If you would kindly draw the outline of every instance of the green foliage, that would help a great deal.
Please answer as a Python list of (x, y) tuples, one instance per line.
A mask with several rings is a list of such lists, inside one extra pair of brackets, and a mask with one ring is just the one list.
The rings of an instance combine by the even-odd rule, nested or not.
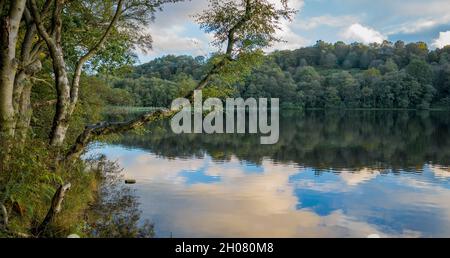
[[(297, 11), (289, 8), (288, 4), (289, 0), (282, 0), (278, 1), (281, 7), (271, 1), (265, 0), (255, 0), (251, 1), (243, 0), (236, 1), (232, 0), (210, 0), (208, 9), (196, 16), (197, 21), (205, 32), (214, 34), (215, 39), (213, 43), (220, 48), (225, 44), (234, 43), (236, 46), (232, 53), (226, 54), (238, 55), (244, 52), (251, 52), (271, 45), (275, 42), (279, 42), (282, 40), (277, 38), (275, 34), (280, 27), (281, 22), (286, 19), (289, 20)], [(229, 38), (232, 31), (233, 37)]]
[[(104, 77), (83, 75), (81, 82), (80, 99), (74, 114), (71, 118), (71, 125), (68, 132), (67, 139), (68, 146), (74, 142), (76, 138), (82, 131), (87, 124), (96, 123), (103, 120), (103, 114), (106, 106), (133, 106), (135, 97), (130, 93), (123, 89), (110, 87), (107, 82), (108, 78)], [(53, 103), (43, 105), (34, 110), (31, 123), (32, 129), (32, 134), (31, 138), (47, 141), (51, 128), (54, 112), (55, 103)], [(56, 101), (55, 90), (52, 85), (40, 81), (33, 87), (32, 98), (32, 103), (44, 103), (47, 101)]]
[(433, 81), (433, 72), (430, 66), (424, 61), (419, 59), (415, 59), (410, 62), (406, 68), (407, 73), (412, 76), (416, 78), (418, 82), (423, 83), (425, 84), (430, 83)]
[(208, 86), (207, 88), (203, 89), (202, 94), (203, 92), (203, 99), (212, 98), (218, 98), (222, 100), (225, 100), (230, 97), (236, 94), (236, 89), (232, 87), (214, 86)]
[[(70, 182), (73, 186), (63, 204), (64, 211), (52, 224), (52, 228), (45, 232), (45, 236), (60, 237), (65, 237), (71, 233), (75, 233), (76, 228), (89, 204), (94, 198), (96, 179), (91, 173), (87, 173), (82, 163), (78, 162), (73, 166), (69, 168), (58, 167), (55, 171), (55, 160), (47, 158), (57, 154), (47, 149), (49, 148), (38, 139), (27, 144), (27, 147), (22, 150), (13, 149), (11, 154), (12, 159), (7, 163), (8, 169), (0, 177), (0, 203), (4, 203), (9, 212), (10, 222), (8, 226), (8, 230), (11, 234), (18, 233), (29, 234), (45, 217), (49, 209), (51, 201), (58, 187), (63, 184)], [(70, 173), (66, 173), (66, 169), (70, 169)]]
[(132, 190), (123, 185), (122, 171), (113, 163), (108, 161), (103, 157), (95, 157), (86, 161), (78, 161), (73, 164), (65, 166), (58, 166), (53, 159), (47, 158), (53, 156), (57, 153), (47, 149), (47, 145), (38, 140), (29, 143), (25, 149), (21, 150), (14, 149), (10, 154), (13, 158), (7, 164), (8, 169), (0, 175), (0, 203), (4, 204), (8, 210), (9, 220), (7, 232), (0, 226), (0, 237), (13, 237), (18, 234), (32, 235), (34, 229), (42, 222), (48, 211), (53, 197), (59, 186), (68, 183), (72, 185), (63, 202), (62, 211), (49, 226), (41, 237), (60, 237), (64, 238), (71, 234), (77, 234), (83, 237), (153, 237), (153, 225), (148, 222), (141, 224), (139, 206), (137, 199)]
[[(143, 28), (147, 26), (153, 21), (155, 12), (161, 10), (164, 4), (178, 2), (183, 0), (126, 0), (124, 4), (123, 12), (120, 17), (117, 26), (113, 28), (111, 34), (99, 53), (89, 61), (86, 68), (91, 71), (112, 73), (118, 68), (124, 65), (130, 65), (136, 62), (136, 55), (132, 52), (138, 48), (144, 51), (151, 49), (153, 40), (149, 32)], [(117, 1), (113, 0), (82, 0), (80, 1), (66, 1), (63, 15), (63, 41), (62, 39), (68, 67), (73, 69), (78, 59), (96, 44), (105, 32), (116, 10)]]
[(133, 70), (127, 77), (136, 79), (141, 77), (152, 78), (158, 78), (164, 80), (174, 80), (176, 76), (183, 74), (192, 76), (193, 79), (197, 80), (201, 80), (205, 72), (205, 67), (204, 66), (206, 61), (204, 57), (200, 56), (194, 58), (190, 56), (180, 56), (168, 55), (161, 58), (157, 58), (150, 62), (139, 66), (136, 66)]
[[(227, 63), (219, 72), (216, 77), (221, 83), (227, 85), (231, 85), (243, 81), (254, 69), (258, 67), (262, 64), (264, 55), (261, 50), (256, 50), (256, 51), (240, 53), (234, 61), (226, 61)], [(214, 65), (214, 64), (223, 61), (224, 57), (220, 55), (212, 57), (210, 62)]]
[(166, 106), (179, 96), (180, 91), (182, 91), (182, 84), (179, 85), (175, 82), (164, 80), (157, 78), (141, 78), (134, 80), (130, 79), (126, 79), (122, 81), (118, 81), (116, 84), (117, 89), (118, 88), (132, 93), (136, 100), (136, 104), (139, 106), (167, 107)]
[[(227, 94), (244, 97), (275, 97), (280, 99), (283, 106), (306, 108), (393, 108), (426, 109), (433, 107), (450, 108), (450, 66), (447, 60), (450, 52), (450, 48), (428, 51), (423, 43), (411, 43), (407, 45), (400, 41), (394, 44), (387, 42), (367, 46), (362, 44), (353, 44), (349, 45), (339, 42), (333, 45), (320, 41), (315, 46), (289, 51), (278, 51), (264, 56), (258, 51), (242, 56), (224, 68), (223, 73), (216, 76), (209, 91), (219, 93), (219, 88), (227, 90), (234, 87), (235, 91), (230, 90)], [(126, 89), (135, 93), (137, 105), (153, 106), (160, 105), (161, 93), (173, 97), (173, 87), (180, 88), (179, 76), (191, 81), (188, 90), (201, 78), (199, 71), (205, 71), (215, 63), (223, 60), (222, 55), (214, 55), (209, 61), (194, 62), (197, 58), (166, 56), (136, 68), (130, 79), (117, 83), (115, 87)], [(155, 90), (154, 82), (140, 81), (144, 78), (154, 78), (165, 79), (156, 83), (167, 86)], [(195, 63), (195, 69), (187, 69), (186, 63)], [(178, 85), (172, 85), (168, 82), (174, 82)], [(432, 62), (439, 59), (440, 63)], [(169, 100), (165, 99), (166, 107)]]

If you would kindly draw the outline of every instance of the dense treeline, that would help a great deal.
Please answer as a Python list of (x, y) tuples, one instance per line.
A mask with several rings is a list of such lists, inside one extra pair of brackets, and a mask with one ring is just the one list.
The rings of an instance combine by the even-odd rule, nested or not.
[[(233, 85), (234, 96), (251, 97), (276, 97), (281, 99), (284, 105), (305, 108), (402, 108), (425, 109), (432, 107), (450, 108), (450, 47), (430, 51), (424, 42), (406, 44), (401, 41), (395, 43), (387, 42), (367, 45), (356, 43), (348, 45), (342, 42), (331, 44), (319, 41), (316, 45), (295, 50), (278, 51), (266, 56), (262, 65), (255, 67), (253, 71), (245, 80)], [(134, 68), (132, 75), (115, 82), (115, 87), (131, 92), (135, 99), (135, 106), (168, 106), (173, 98), (180, 96), (198, 80), (205, 71), (205, 59), (201, 57), (179, 56), (166, 56)]]

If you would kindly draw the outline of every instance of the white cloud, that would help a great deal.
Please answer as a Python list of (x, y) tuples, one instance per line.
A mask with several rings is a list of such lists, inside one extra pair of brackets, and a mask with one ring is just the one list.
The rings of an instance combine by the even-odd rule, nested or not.
[(148, 29), (152, 36), (153, 40), (153, 49), (147, 53), (139, 52), (138, 54), (142, 62), (148, 61), (156, 57), (168, 54), (180, 54), (203, 55), (207, 55), (211, 50), (207, 37), (197, 31), (193, 33), (187, 29), (194, 23), (193, 15), (198, 13), (202, 10), (206, 8), (208, 4), (207, 0), (197, 0), (193, 1), (189, 1), (173, 4), (168, 4), (164, 5), (163, 11), (156, 13), (156, 20), (150, 25)]
[(448, 45), (450, 45), (450, 31), (445, 31), (447, 32), (440, 32), (439, 38), (435, 39), (433, 43), (433, 46), (437, 48), (442, 48)]
[(409, 21), (401, 24), (397, 24), (393, 26), (392, 25), (390, 29), (387, 29), (387, 35), (400, 34), (412, 34), (432, 29), (438, 26), (449, 23), (450, 21), (450, 15), (444, 15), (442, 16), (430, 18), (420, 18), (414, 21)]
[[(410, 0), (406, 5), (403, 1), (399, 1), (394, 4), (395, 8), (394, 8), (396, 12), (403, 16), (415, 16), (419, 15), (426, 16), (434, 16), (436, 17), (448, 14), (450, 11), (450, 1), (446, 0), (431, 0), (427, 1), (419, 0)], [(388, 2), (394, 2), (393, 0)]]
[(345, 39), (350, 40), (356, 41), (368, 44), (371, 43), (382, 43), (385, 39), (386, 41), (387, 37), (372, 28), (366, 27), (358, 23), (355, 23), (348, 27), (346, 31), (345, 31), (343, 35)]
[(349, 186), (356, 186), (360, 184), (365, 183), (376, 178), (380, 175), (380, 172), (376, 170), (368, 169), (370, 168), (366, 168), (359, 171), (349, 171), (345, 170), (340, 173), (340, 178)]
[[(304, 0), (290, 0), (288, 3), (288, 7), (294, 9), (298, 10), (301, 9), (304, 5)], [(274, 3), (277, 8), (281, 8), (283, 7), (280, 0), (269, 0), (269, 2)]]
[(188, 52), (194, 55), (206, 55), (208, 52), (208, 44), (201, 39), (197, 37), (183, 36), (186, 29), (184, 26), (174, 25), (174, 26), (163, 28), (157, 28), (151, 27), (150, 30), (154, 43), (153, 44), (153, 48), (150, 52), (151, 55), (155, 55), (157, 56), (166, 53)]
[(283, 21), (280, 26), (280, 30), (276, 32), (276, 36), (282, 40), (282, 42), (276, 43), (271, 47), (267, 50), (270, 51), (279, 50), (296, 49), (307, 45), (308, 41), (293, 31), (292, 26), (288, 21)]
[(435, 175), (436, 177), (441, 178), (450, 178), (450, 168), (447, 168), (439, 166), (434, 166), (430, 165), (429, 168)]
[(320, 16), (312, 17), (306, 20), (299, 20), (295, 25), (297, 28), (305, 30), (312, 30), (317, 28), (321, 26), (336, 27), (344, 27), (357, 22), (359, 18), (352, 16), (338, 16), (322, 15), (324, 16)]
[[(431, 30), (450, 22), (450, 0), (430, 0), (425, 2), (421, 0), (410, 0), (407, 5), (400, 1), (381, 0), (377, 1), (359, 0), (350, 0), (340, 4), (344, 8), (336, 10), (336, 3), (324, 4), (320, 10), (321, 14), (311, 17), (309, 12), (314, 5), (313, 1), (307, 2), (303, 0), (290, 0), (290, 7), (301, 10), (292, 23), (283, 22), (282, 27), (277, 36), (288, 42), (278, 43), (267, 51), (279, 49), (294, 49), (314, 43), (318, 38), (328, 41), (344, 40), (353, 41), (358, 41), (366, 43), (381, 42), (390, 35), (407, 34), (418, 34), (424, 31)], [(149, 59), (166, 54), (180, 54), (205, 55), (215, 50), (209, 45), (210, 36), (200, 31), (192, 16), (208, 7), (208, 0), (194, 0), (171, 4), (166, 4), (163, 11), (156, 14), (156, 21), (150, 25), (154, 40), (154, 51), (148, 55), (140, 54), (141, 58)], [(268, 0), (280, 7), (280, 0)], [(431, 38), (423, 38), (424, 41), (431, 43)], [(330, 28), (335, 29), (337, 33), (330, 33)], [(362, 25), (370, 24), (370, 28)], [(310, 5), (307, 9), (303, 7)]]
[[(150, 154), (139, 154), (131, 156), (119, 151), (114, 155), (109, 155), (109, 158), (117, 159), (123, 168), (126, 175), (138, 180), (137, 190), (145, 216), (166, 218), (156, 222), (157, 228), (163, 232), (173, 232), (174, 236), (205, 237), (231, 237), (235, 236), (246, 237), (365, 237), (371, 234), (378, 234), (382, 236), (390, 236), (382, 231), (376, 226), (348, 215), (341, 210), (334, 211), (328, 215), (322, 216), (309, 209), (298, 209), (299, 200), (295, 193), (295, 185), (291, 183), (291, 177), (304, 171), (293, 164), (276, 164), (268, 160), (264, 160), (261, 165), (262, 171), (258, 173), (246, 173), (245, 166), (236, 157), (232, 157), (230, 161), (223, 163), (216, 163), (207, 156), (203, 159), (193, 158), (189, 160), (175, 159), (166, 159)], [(191, 171), (204, 171), (206, 175), (220, 177), (220, 181), (213, 183), (203, 183), (187, 184), (185, 175)], [(405, 232), (396, 236), (418, 236), (417, 232)]]
[[(299, 48), (307, 45), (308, 41), (296, 33), (293, 29), (295, 25), (295, 21), (290, 21), (282, 20), (280, 26), (279, 24), (280, 28), (275, 35), (283, 41), (283, 42), (276, 43), (267, 50), (270, 51), (279, 50), (294, 49)], [(289, 7), (296, 10), (300, 10), (304, 4), (304, 0), (293, 0), (289, 2)], [(274, 3), (275, 3), (278, 8), (282, 8), (279, 0), (269, 0)]]

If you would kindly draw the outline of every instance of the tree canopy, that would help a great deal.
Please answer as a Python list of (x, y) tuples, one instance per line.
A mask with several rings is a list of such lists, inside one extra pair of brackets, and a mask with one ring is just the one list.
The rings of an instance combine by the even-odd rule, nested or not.
[[(319, 41), (316, 45), (295, 50), (277, 51), (266, 55), (260, 65), (251, 67), (250, 73), (242, 80), (226, 84), (231, 90), (231, 96), (252, 97), (279, 97), (285, 106), (305, 108), (394, 108), (427, 109), (431, 107), (450, 108), (449, 59), (450, 47), (430, 51), (423, 42), (406, 44), (402, 42), (365, 45), (357, 43), (348, 45), (342, 42), (331, 44)], [(115, 78), (114, 86), (134, 93), (137, 98), (136, 105), (155, 106), (162, 104), (151, 101), (154, 84), (145, 84), (144, 79), (157, 78), (169, 82), (175, 82), (174, 88), (186, 87), (185, 81), (198, 81), (205, 72), (208, 62), (202, 57), (178, 56), (166, 56), (134, 68), (132, 73), (124, 78)], [(168, 87), (162, 89), (167, 95), (178, 91)]]

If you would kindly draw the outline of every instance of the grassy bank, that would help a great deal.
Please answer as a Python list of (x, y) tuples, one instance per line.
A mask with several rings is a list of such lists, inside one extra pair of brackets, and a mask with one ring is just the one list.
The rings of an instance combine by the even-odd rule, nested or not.
[(84, 163), (78, 162), (69, 167), (55, 167), (54, 161), (50, 157), (54, 155), (39, 141), (34, 141), (21, 151), (16, 150), (11, 153), (11, 158), (0, 178), (0, 201), (7, 208), (9, 221), (0, 233), (2, 237), (8, 237), (33, 235), (33, 231), (44, 219), (49, 209), (53, 197), (58, 187), (63, 184), (71, 183), (72, 187), (65, 198), (63, 205), (63, 210), (50, 225), (44, 234), (49, 237), (64, 237), (73, 233), (81, 234), (81, 223), (85, 212), (95, 199), (96, 192), (100, 183), (96, 174), (86, 170)]
[[(56, 167), (52, 158), (53, 154), (37, 141), (30, 144), (23, 150), (11, 153), (12, 159), (8, 162), (7, 167), (0, 176), (0, 203), (4, 205), (7, 211), (8, 223), (4, 226), (4, 218), (0, 218), (0, 238), (21, 237), (40, 237), (63, 238), (75, 233), (81, 237), (151, 237), (154, 229), (150, 223), (141, 223), (137, 200), (132, 191), (122, 184), (120, 169), (114, 164), (101, 157), (86, 161), (78, 160), (74, 164)], [(72, 185), (64, 199), (61, 211), (40, 235), (36, 235), (36, 229), (42, 222), (46, 216), (58, 187), (68, 183)]]

